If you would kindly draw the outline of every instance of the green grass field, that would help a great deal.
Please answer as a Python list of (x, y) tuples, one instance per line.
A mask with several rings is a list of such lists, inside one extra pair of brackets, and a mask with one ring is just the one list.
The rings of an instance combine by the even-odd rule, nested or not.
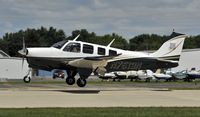
[[(156, 81), (148, 82), (141, 81), (135, 82), (131, 82), (128, 80), (122, 80), (121, 82), (115, 81), (117, 82), (110, 81), (92, 80), (88, 80), (87, 85), (87, 86), (92, 87), (128, 87), (137, 87), (154, 88), (167, 88), (170, 90), (200, 90), (200, 81), (188, 82), (179, 81), (175, 82), (164, 82), (166, 81), (154, 82)], [(44, 79), (46, 80), (34, 80), (30, 83), (25, 83), (21, 80), (15, 81), (17, 80), (13, 80), (6, 82), (0, 82), (0, 86), (1, 88), (9, 86), (10, 88), (15, 87), (34, 87), (34, 85), (37, 85), (37, 87), (41, 86), (42, 87), (47, 87), (50, 85), (57, 85), (63, 87), (61, 86), (72, 87), (77, 87), (77, 85), (70, 86), (65, 83), (65, 80), (48, 80)]]
[(125, 108), (117, 107), (115, 108), (29, 108), (11, 109), (13, 108), (7, 109), (0, 109), (0, 117), (200, 117), (200, 108), (198, 107), (172, 107), (141, 107)]
[[(130, 82), (130, 80), (121, 80), (120, 82), (116, 80), (114, 83), (111, 79), (109, 81), (103, 80), (103, 81), (99, 79), (100, 80), (89, 80), (87, 81), (89, 85), (90, 84), (140, 84), (138, 83), (143, 84), (193, 84), (197, 83), (195, 84), (200, 84), (200, 80), (195, 81), (191, 82), (178, 81), (174, 82), (175, 81), (170, 82), (160, 81), (159, 82), (153, 81), (149, 82), (141, 81), (136, 81), (138, 82), (134, 81)], [(29, 83), (32, 84), (66, 84), (65, 81), (65, 79), (61, 80), (53, 80), (49, 79), (51, 80), (33, 80)], [(7, 82), (0, 82), (0, 84), (22, 84), (24, 83), (23, 80), (10, 80)]]

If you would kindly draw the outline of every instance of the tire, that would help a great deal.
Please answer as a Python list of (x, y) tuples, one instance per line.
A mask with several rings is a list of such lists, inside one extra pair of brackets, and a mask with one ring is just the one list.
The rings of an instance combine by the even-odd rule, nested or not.
[(77, 85), (80, 87), (85, 87), (86, 83), (87, 83), (86, 79), (80, 78), (77, 80)]
[(30, 83), (31, 79), (30, 77), (26, 76), (24, 76), (23, 81), (26, 83)]
[(66, 83), (69, 85), (73, 85), (75, 82), (75, 78), (71, 77), (67, 77), (66, 79)]

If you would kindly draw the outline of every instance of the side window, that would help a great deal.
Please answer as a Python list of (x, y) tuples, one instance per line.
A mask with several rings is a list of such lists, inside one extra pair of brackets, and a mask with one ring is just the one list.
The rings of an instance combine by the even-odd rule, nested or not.
[(86, 53), (93, 54), (93, 50), (94, 50), (92, 45), (83, 44), (83, 53)]
[(80, 43), (76, 43), (72, 42), (67, 45), (66, 46), (63, 50), (63, 51), (74, 52), (78, 52), (76, 53), (80, 52)]
[(101, 55), (105, 55), (105, 48), (98, 47), (98, 54)]
[(117, 52), (113, 50), (109, 50), (109, 55), (113, 56), (111, 55), (117, 55)]

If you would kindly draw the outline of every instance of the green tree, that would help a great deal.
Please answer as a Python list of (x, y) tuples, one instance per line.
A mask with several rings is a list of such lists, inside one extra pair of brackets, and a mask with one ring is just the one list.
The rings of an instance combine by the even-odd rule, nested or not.
[(78, 30), (72, 31), (72, 35), (67, 38), (68, 40), (72, 40), (73, 39), (79, 34), (80, 34), (80, 37), (77, 39), (80, 41), (82, 41), (96, 44), (105, 45), (105, 46), (109, 44), (113, 39), (115, 39), (114, 43), (110, 46), (113, 47), (124, 49), (128, 49), (129, 47), (128, 42), (123, 37), (116, 34), (117, 33), (107, 34), (103, 36), (95, 36), (97, 35), (93, 32), (89, 33), (86, 29), (80, 29), (82, 30)]
[(15, 33), (6, 33), (3, 37), (0, 42), (1, 46), (1, 49), (7, 53), (11, 56), (19, 56), (18, 51), (18, 50), (22, 49), (23, 37), (24, 39), (27, 47), (46, 47), (50, 46), (55, 43), (62, 40), (66, 39), (66, 38), (65, 34), (63, 30), (56, 30), (55, 28), (51, 27), (48, 29), (42, 27), (39, 29), (29, 29), (29, 28), (25, 30), (26, 31), (21, 30)]

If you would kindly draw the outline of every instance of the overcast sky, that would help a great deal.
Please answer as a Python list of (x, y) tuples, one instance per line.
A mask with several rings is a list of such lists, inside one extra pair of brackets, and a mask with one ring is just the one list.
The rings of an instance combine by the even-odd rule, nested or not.
[(142, 33), (153, 33), (163, 35), (167, 35), (171, 33), (173, 28), (178, 32), (184, 33), (190, 35), (195, 35), (200, 34), (200, 0), (0, 0), (0, 37), (2, 37), (4, 33), (9, 32), (15, 32), (21, 29), (34, 28), (40, 28), (41, 26), (48, 27), (52, 26), (59, 29), (63, 29), (67, 35), (71, 35), (71, 32), (76, 29), (86, 29), (91, 32), (94, 32), (100, 35), (108, 34), (114, 32), (128, 39)]

